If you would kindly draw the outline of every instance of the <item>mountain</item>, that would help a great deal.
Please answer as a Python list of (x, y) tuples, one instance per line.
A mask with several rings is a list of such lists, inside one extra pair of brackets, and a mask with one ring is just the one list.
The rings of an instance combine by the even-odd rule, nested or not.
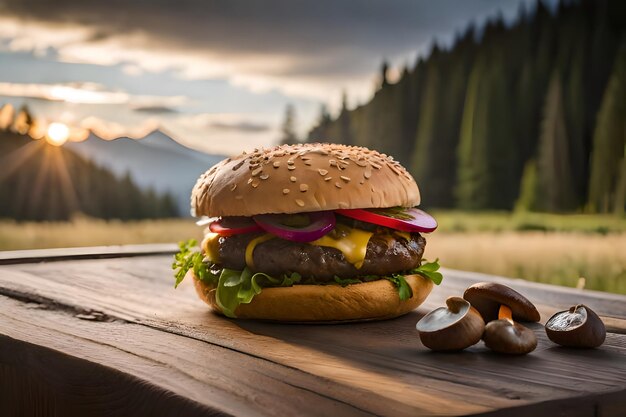
[(54, 146), (43, 140), (33, 140), (27, 135), (7, 129), (0, 129), (0, 218), (8, 218), (18, 220), (54, 221), (66, 221), (78, 213), (96, 218), (125, 220), (155, 218), (171, 218), (180, 214), (171, 195), (167, 193), (156, 193), (152, 190), (139, 187), (129, 175), (119, 176), (79, 155), (64, 146)]
[(140, 139), (120, 138), (112, 140), (105, 140), (92, 133), (86, 141), (68, 143), (64, 146), (104, 167), (109, 169), (118, 175), (129, 173), (135, 182), (143, 187), (151, 187), (158, 192), (169, 192), (174, 198), (181, 214), (189, 213), (189, 199), (192, 188), (197, 178), (214, 164), (226, 157), (219, 155), (210, 155), (186, 147), (180, 144), (160, 130), (156, 130)]

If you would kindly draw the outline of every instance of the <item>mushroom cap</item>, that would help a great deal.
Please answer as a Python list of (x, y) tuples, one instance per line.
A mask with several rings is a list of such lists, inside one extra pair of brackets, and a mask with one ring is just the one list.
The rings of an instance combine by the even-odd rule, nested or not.
[(600, 318), (595, 312), (585, 305), (580, 304), (571, 307), (569, 310), (557, 312), (546, 322), (545, 327), (546, 333), (550, 340), (560, 345), (568, 347), (585, 348), (592, 348), (600, 346), (604, 342), (606, 335), (606, 330), (604, 324)]
[(464, 293), (463, 298), (470, 302), (472, 306), (478, 310), (482, 316), (486, 323), (498, 318), (498, 312), (500, 305), (506, 305), (511, 308), (513, 319), (518, 321), (537, 322), (540, 320), (540, 314), (534, 305), (525, 297), (511, 288), (502, 284), (491, 282), (482, 282), (471, 285)]
[(472, 307), (469, 302), (459, 297), (449, 297), (446, 301), (447, 307), (441, 307), (432, 311), (420, 319), (416, 325), (416, 328), (419, 332), (420, 339), (425, 346), (433, 350), (440, 351), (452, 351), (461, 350), (478, 343), (482, 337), (485, 325), (483, 320), (478, 311)]
[(534, 350), (537, 345), (537, 340), (533, 331), (519, 324), (503, 319), (501, 320), (495, 320), (490, 322), (486, 325), (483, 337), (485, 344), (488, 348), (498, 353), (515, 354), (519, 355), (528, 353)]

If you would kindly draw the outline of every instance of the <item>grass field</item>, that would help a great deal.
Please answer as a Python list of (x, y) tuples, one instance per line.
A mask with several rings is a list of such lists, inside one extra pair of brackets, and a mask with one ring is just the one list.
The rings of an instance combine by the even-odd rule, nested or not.
[[(430, 260), (439, 257), (443, 267), (489, 273), (573, 287), (577, 285), (581, 276), (585, 278), (586, 288), (626, 294), (626, 219), (611, 216), (440, 212), (435, 214), (440, 226), (438, 230), (427, 237), (426, 255)], [(8, 221), (0, 221), (0, 250), (123, 244), (173, 242), (201, 236), (201, 229), (190, 219), (124, 222), (78, 218), (71, 223), (19, 223)]]

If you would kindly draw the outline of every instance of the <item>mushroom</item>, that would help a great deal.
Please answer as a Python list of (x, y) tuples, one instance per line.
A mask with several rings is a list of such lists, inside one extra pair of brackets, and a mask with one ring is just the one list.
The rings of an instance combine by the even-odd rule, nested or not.
[(461, 350), (475, 344), (481, 339), (485, 326), (484, 322), (479, 312), (471, 306), (469, 302), (460, 297), (449, 297), (446, 301), (447, 307), (441, 307), (432, 311), (420, 319), (416, 325), (421, 340), (424, 345), (432, 350), (443, 351), (450, 351)]
[(501, 305), (508, 306), (512, 311), (512, 318), (519, 321), (539, 322), (540, 315), (535, 306), (526, 298), (516, 291), (504, 285), (490, 282), (482, 282), (470, 286), (464, 293), (463, 298), (470, 302), (472, 306), (478, 310), (486, 323), (498, 319), (499, 309)]
[(511, 308), (505, 305), (501, 305), (499, 310), (498, 319), (490, 322), (486, 325), (483, 337), (486, 346), (490, 349), (498, 353), (515, 354), (526, 354), (534, 350), (537, 345), (537, 340), (533, 331), (513, 321)]
[(604, 324), (598, 315), (588, 307), (582, 304), (578, 304), (565, 311), (558, 312), (551, 317), (546, 323), (545, 328), (548, 338), (557, 344), (568, 347), (587, 348), (594, 348), (599, 346), (604, 342), (606, 335), (606, 330)]

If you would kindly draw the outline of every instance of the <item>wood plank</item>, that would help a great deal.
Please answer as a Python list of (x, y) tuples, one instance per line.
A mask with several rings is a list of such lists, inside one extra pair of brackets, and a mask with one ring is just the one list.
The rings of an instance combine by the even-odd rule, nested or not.
[[(532, 325), (539, 338), (539, 347), (533, 354), (520, 358), (506, 358), (491, 354), (480, 344), (463, 353), (446, 355), (429, 352), (419, 342), (413, 326), (425, 311), (442, 303), (448, 295), (459, 294), (472, 280), (479, 281), (486, 277), (457, 276), (449, 271), (443, 285), (435, 290), (423, 308), (397, 320), (337, 326), (319, 325), (289, 325), (227, 320), (209, 313), (196, 297), (188, 283), (173, 291), (169, 257), (139, 257), (130, 259), (59, 262), (52, 264), (4, 266), (0, 270), (0, 291), (11, 297), (69, 309), (76, 314), (91, 316), (104, 322), (119, 319), (226, 348), (297, 370), (324, 380), (328, 384), (311, 388), (325, 397), (345, 401), (368, 412), (383, 415), (453, 415), (503, 410), (568, 399), (567, 404), (579, 404), (578, 410), (604, 406), (599, 402), (602, 397), (607, 407), (616, 404), (618, 396), (610, 397), (610, 393), (623, 394), (626, 389), (626, 349), (623, 334), (610, 334), (603, 348), (591, 351), (571, 351), (557, 347), (547, 340), (540, 325)], [(616, 327), (622, 327), (625, 316), (619, 306), (619, 296), (609, 297), (606, 305), (597, 294), (585, 291), (579, 293), (559, 295), (558, 288), (539, 286), (532, 292), (545, 321), (547, 312), (556, 311), (555, 302), (573, 304), (580, 298), (598, 303), (592, 307), (600, 313), (615, 315)], [(362, 395), (348, 400), (339, 388), (349, 391), (354, 390)], [(507, 284), (527, 293), (521, 282), (508, 280)], [(626, 297), (621, 297), (622, 305), (626, 303)]]
[(178, 249), (177, 245), (172, 243), (170, 244), (164, 244), (117, 245), (111, 246), (85, 247), (63, 248), (28, 250), (0, 251), (0, 265), (43, 262), (78, 259), (99, 259), (155, 255), (174, 254)]
[[(34, 407), (44, 407), (42, 415), (82, 416), (87, 415), (243, 415), (255, 416), (276, 415), (297, 415), (302, 408), (302, 402), (316, 405), (306, 414), (319, 416), (336, 415), (370, 415), (355, 407), (320, 395), (310, 387), (299, 387), (302, 378), (315, 379), (296, 371), (240, 353), (195, 340), (123, 321), (104, 322), (78, 318), (69, 311), (42, 309), (0, 295), (0, 415), (33, 415)], [(45, 397), (53, 400), (44, 404), (38, 404), (28, 401), (13, 403), (12, 398), (32, 398)], [(356, 396), (359, 392), (345, 392), (345, 397)]]

